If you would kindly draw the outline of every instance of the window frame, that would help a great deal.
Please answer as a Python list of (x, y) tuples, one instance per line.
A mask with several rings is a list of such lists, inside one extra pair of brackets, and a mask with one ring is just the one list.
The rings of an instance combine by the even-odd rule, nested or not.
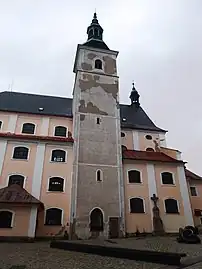
[[(44, 226), (53, 226), (51, 227), (59, 226), (63, 226), (64, 214), (64, 210), (62, 208), (56, 207), (49, 207), (45, 209), (44, 220)], [(61, 224), (60, 225), (58, 224), (54, 225), (56, 224), (46, 224), (46, 220), (47, 210), (49, 210), (50, 209), (57, 209), (61, 210)]]
[[(103, 181), (103, 171), (100, 169), (96, 169), (96, 182), (100, 183), (99, 182), (101, 182)], [(100, 172), (100, 180), (98, 181), (97, 178), (97, 174), (99, 170)]]
[[(165, 214), (169, 214), (170, 216), (170, 214), (175, 215), (180, 215), (180, 206), (179, 202), (176, 198), (172, 197), (166, 197), (166, 199), (165, 197), (163, 201), (164, 205), (164, 210)], [(172, 213), (166, 212), (166, 206), (165, 201), (169, 199), (171, 199), (176, 201), (177, 203), (178, 212), (174, 213)]]
[[(35, 135), (36, 133), (36, 124), (32, 122), (24, 122), (22, 125), (21, 129), (21, 133), (27, 135)], [(34, 132), (32, 133), (27, 133), (23, 132), (23, 128), (25, 124), (29, 124), (33, 126), (34, 126)]]
[[(144, 150), (147, 152), (155, 152), (154, 148), (150, 147), (148, 147)], [(152, 149), (153, 150), (148, 150), (148, 149)]]
[[(152, 141), (153, 139), (152, 135), (150, 134), (146, 134), (145, 137), (146, 140), (148, 140)], [(149, 138), (150, 137), (152, 138)]]
[[(60, 176), (51, 176), (48, 178), (47, 187), (47, 192), (56, 193), (64, 193), (65, 191), (65, 183), (66, 179), (64, 177)], [(61, 191), (55, 191), (49, 190), (50, 179), (52, 178), (62, 178), (63, 180), (63, 190)]]
[[(54, 126), (53, 136), (56, 137), (68, 137), (68, 127), (67, 126), (57, 125), (58, 126)], [(60, 127), (66, 128), (66, 132), (65, 136), (62, 136), (56, 135), (56, 128), (57, 128)]]
[(9, 185), (9, 180), (11, 176), (22, 176), (24, 178), (23, 187), (24, 189), (25, 186), (26, 178), (27, 177), (22, 174), (18, 173), (11, 173), (13, 174), (9, 174), (7, 178), (7, 186), (9, 186), (8, 183)]
[(1, 210), (0, 208), (0, 212), (4, 211), (12, 213), (12, 216), (11, 223), (10, 227), (4, 228), (0, 228), (0, 230), (3, 229), (9, 229), (13, 228), (14, 224), (15, 212), (9, 209), (3, 208)]
[[(145, 199), (143, 197), (137, 196), (136, 197), (132, 196), (134, 197), (129, 197), (129, 213), (132, 214), (146, 214), (146, 208)], [(141, 199), (143, 202), (143, 208), (144, 212), (131, 212), (131, 207), (130, 200), (132, 199)]]
[[(55, 148), (57, 149), (51, 149), (50, 159), (50, 163), (58, 163), (56, 164), (61, 163), (59, 164), (67, 163), (68, 154), (67, 156), (67, 150), (59, 148)], [(65, 152), (65, 161), (63, 162), (59, 161), (61, 162), (53, 161), (52, 162), (52, 157), (53, 151), (55, 151), (56, 150), (60, 150)]]
[[(94, 69), (98, 70), (102, 70), (103, 72), (103, 61), (101, 59), (97, 58), (96, 58), (94, 62)], [(101, 68), (96, 68), (96, 62), (98, 62), (99, 60), (99, 65), (101, 62)]]
[[(167, 186), (171, 187), (172, 186), (176, 186), (175, 175), (173, 172), (167, 171), (163, 171), (161, 172), (160, 173), (160, 177), (161, 181), (160, 181), (162, 186)], [(163, 174), (164, 173), (168, 173), (172, 174), (173, 183), (171, 185), (170, 183), (168, 184), (163, 183), (162, 173)]]
[(0, 131), (2, 131), (3, 127), (3, 122), (4, 121), (0, 120)]
[[(190, 189), (190, 193), (191, 197), (198, 197), (199, 195), (198, 196), (198, 191), (196, 186), (191, 185), (189, 187)], [(196, 194), (197, 195), (192, 195), (191, 190), (191, 188), (195, 188)]]
[[(30, 147), (29, 147), (25, 145), (19, 145), (17, 144), (13, 146), (11, 159), (17, 161), (28, 161), (30, 156)], [(20, 147), (27, 148), (28, 150), (27, 159), (22, 159), (14, 158), (14, 156), (15, 148), (19, 148)]]
[[(134, 184), (143, 184), (142, 177), (142, 171), (138, 169), (128, 169), (127, 172), (127, 180), (128, 184), (131, 184), (129, 185)], [(140, 182), (136, 183), (138, 182), (130, 182), (129, 179), (129, 172), (132, 171), (138, 171), (140, 174)]]

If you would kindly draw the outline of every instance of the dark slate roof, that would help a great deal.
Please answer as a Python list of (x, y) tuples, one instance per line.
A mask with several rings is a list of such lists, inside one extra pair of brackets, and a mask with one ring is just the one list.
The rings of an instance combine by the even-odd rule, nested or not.
[[(72, 116), (72, 99), (70, 98), (64, 98), (52, 96), (47, 96), (41, 95), (31, 94), (16, 92), (9, 92), (5, 91), (0, 93), (0, 110), (3, 111), (7, 111), (38, 114), (46, 115), (67, 116)], [(43, 108), (43, 111), (40, 111), (39, 108)]]
[[(0, 111), (36, 114), (46, 115), (50, 115), (72, 117), (72, 98), (68, 98), (52, 96), (48, 96), (15, 92), (9, 92), (5, 91), (0, 93)], [(155, 126), (155, 125), (147, 115), (141, 107), (137, 108), (133, 105), (126, 105), (120, 104), (120, 108), (121, 124), (122, 128), (138, 129), (151, 131), (166, 132), (166, 131), (159, 128)], [(43, 111), (40, 111), (39, 108), (43, 108)]]
[(126, 128), (137, 129), (155, 131), (162, 132), (166, 132), (165, 130), (161, 129), (155, 125), (142, 108), (140, 105), (140, 107), (136, 107), (135, 104), (131, 105), (120, 104), (120, 110), (121, 124), (122, 128)]
[(101, 40), (91, 39), (89, 40), (82, 45), (94, 48), (109, 50), (108, 46), (106, 45), (104, 41)]

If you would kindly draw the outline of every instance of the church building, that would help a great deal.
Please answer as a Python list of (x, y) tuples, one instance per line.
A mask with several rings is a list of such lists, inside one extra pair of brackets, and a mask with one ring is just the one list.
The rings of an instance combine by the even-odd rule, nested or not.
[(117, 71), (117, 62), (118, 52), (110, 49), (103, 40), (103, 30), (99, 23), (95, 12), (91, 25), (87, 29), (88, 40), (83, 44), (78, 44), (73, 70), (75, 77), (73, 92), (73, 98), (65, 98), (15, 92), (0, 92), (0, 237), (16, 237), (29, 238), (55, 236), (67, 236), (71, 239), (84, 239), (100, 237), (107, 238), (115, 238), (134, 235), (136, 232), (160, 234), (178, 232), (179, 228), (189, 225), (199, 226), (202, 222), (202, 178), (185, 168), (187, 164), (182, 160), (180, 151), (167, 147), (166, 140), (166, 130), (156, 126), (145, 112), (140, 103), (140, 97), (133, 84), (128, 105), (119, 103), (119, 75)]

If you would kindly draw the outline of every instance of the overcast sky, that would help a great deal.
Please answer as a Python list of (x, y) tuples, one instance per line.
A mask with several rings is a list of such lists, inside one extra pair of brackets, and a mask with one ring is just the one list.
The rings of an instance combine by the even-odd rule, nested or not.
[(111, 50), (119, 50), (118, 63), (118, 68), (120, 79), (120, 97), (121, 103), (128, 103), (132, 80), (134, 80), (137, 89), (141, 96), (140, 101), (142, 106), (158, 127), (168, 130), (167, 139), (168, 146), (183, 151), (183, 157), (188, 163), (187, 167), (202, 175), (202, 80), (202, 0), (104, 0), (100, 1), (90, 0), (79, 0), (75, 1), (65, 0), (0, 0), (0, 91), (7, 90), (13, 79), (13, 91), (72, 97), (72, 91), (74, 76), (72, 71), (77, 44), (87, 41), (86, 30), (92, 19), (93, 13), (96, 7), (99, 21), (104, 30), (104, 40)]

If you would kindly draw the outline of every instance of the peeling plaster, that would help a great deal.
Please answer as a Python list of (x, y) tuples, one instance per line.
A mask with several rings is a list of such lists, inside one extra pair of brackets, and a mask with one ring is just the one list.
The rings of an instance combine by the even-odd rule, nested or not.
[(80, 100), (79, 112), (88, 113), (103, 115), (109, 115), (105, 112), (100, 110), (97, 106), (93, 105), (93, 103), (92, 102), (88, 102), (86, 107), (85, 104), (85, 100)]
[(81, 63), (81, 68), (84, 70), (92, 70), (92, 65), (87, 63)]
[(96, 54), (92, 53), (90, 53), (87, 55), (88, 59), (93, 60), (96, 56)]
[[(83, 91), (89, 90), (94, 87), (99, 87), (99, 86), (107, 93), (112, 95), (117, 102), (118, 86), (118, 82), (117, 82), (114, 84), (110, 84), (100, 83), (96, 81), (99, 80), (100, 77), (96, 75), (95, 76), (89, 75), (85, 75), (86, 80), (79, 79), (79, 86), (82, 92)], [(84, 79), (84, 74), (83, 77)]]
[(108, 56), (104, 56), (103, 59), (105, 62), (104, 69), (105, 73), (110, 74), (115, 74), (117, 70), (116, 69), (116, 60)]

